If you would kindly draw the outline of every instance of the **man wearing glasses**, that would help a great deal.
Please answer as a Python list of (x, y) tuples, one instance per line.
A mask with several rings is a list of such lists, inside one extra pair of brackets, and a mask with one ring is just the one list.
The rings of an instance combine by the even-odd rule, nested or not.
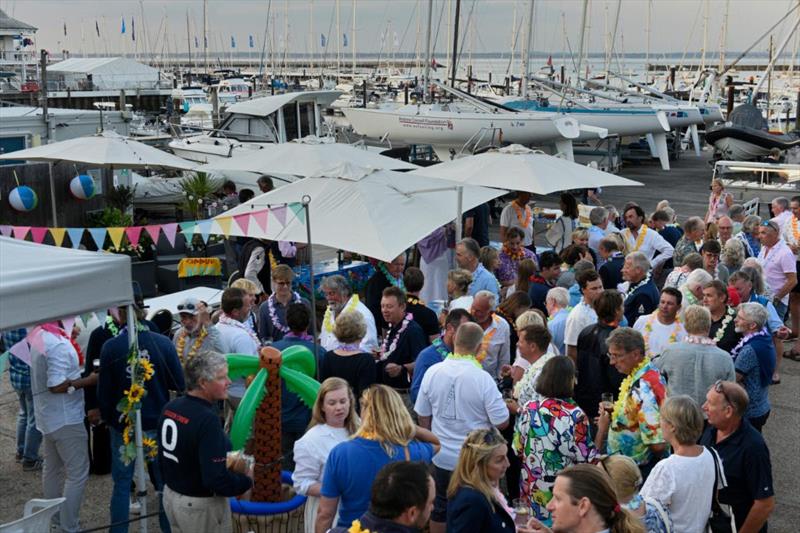
[(775, 506), (769, 450), (763, 438), (744, 417), (749, 400), (746, 391), (738, 384), (728, 381), (717, 381), (707, 392), (703, 409), (709, 424), (700, 440), (700, 444), (713, 447), (721, 458), (727, 486), (719, 491), (719, 502), (731, 506), (738, 532), (743, 533), (766, 533), (768, 518)]
[(220, 336), (218, 330), (211, 324), (206, 304), (195, 298), (190, 297), (183, 300), (177, 307), (182, 327), (174, 334), (173, 339), (179, 359), (183, 365), (199, 353), (205, 351), (221, 352)]

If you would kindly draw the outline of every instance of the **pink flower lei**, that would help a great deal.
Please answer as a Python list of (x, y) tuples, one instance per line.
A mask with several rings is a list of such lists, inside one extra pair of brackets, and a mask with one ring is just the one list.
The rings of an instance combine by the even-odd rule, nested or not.
[(413, 319), (413, 315), (411, 313), (407, 313), (396, 332), (390, 345), (388, 342), (391, 335), (391, 329), (386, 335), (382, 342), (381, 349), (381, 356), (380, 360), (383, 361), (387, 359), (397, 348), (398, 341), (402, 334), (407, 328), (409, 324)]
[[(275, 298), (274, 292), (268, 299), (267, 301), (269, 316), (273, 327), (285, 334), (291, 330), (287, 325), (281, 324), (274, 304)], [(301, 303), (302, 301), (300, 296), (297, 292), (293, 292), (293, 301), (290, 303)]]

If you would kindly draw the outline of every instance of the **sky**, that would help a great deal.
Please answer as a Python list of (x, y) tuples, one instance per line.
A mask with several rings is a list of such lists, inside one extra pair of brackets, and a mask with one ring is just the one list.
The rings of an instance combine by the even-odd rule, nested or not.
[[(270, 18), (266, 49), (272, 46), (278, 51), (323, 53), (321, 34), (326, 35), (328, 56), (336, 54), (337, 35), (346, 34), (348, 41), (346, 48), (340, 35), (341, 55), (348, 57), (355, 51), (390, 54), (394, 51), (414, 52), (418, 46), (423, 52), (428, 0), (208, 0), (209, 49), (230, 52), (232, 37), (238, 52), (261, 53), (269, 11)], [(155, 53), (186, 52), (190, 46), (195, 54), (194, 37), (203, 48), (203, 0), (0, 0), (0, 7), (11, 16), (39, 28), (36, 46), (54, 51), (68, 49), (74, 54), (115, 54), (145, 50)], [(647, 51), (648, 35), (651, 53), (702, 50), (707, 19), (707, 51), (718, 52), (725, 13), (728, 5), (727, 52), (744, 50), (800, 0), (622, 0), (615, 49), (626, 53)], [(515, 39), (517, 52), (521, 51), (530, 3), (526, 0), (461, 0), (461, 53), (509, 52)], [(583, 0), (535, 0), (534, 50), (555, 54), (578, 47)], [(588, 21), (588, 51), (602, 53), (612, 33), (618, 5), (618, 0), (591, 0)], [(450, 45), (448, 23), (454, 17), (456, 0), (433, 0), (433, 17), (436, 57), (442, 57)], [(774, 32), (776, 46), (783, 40), (790, 25), (796, 23), (798, 10)], [(788, 54), (797, 49), (794, 37), (787, 48)], [(136, 41), (131, 41), (131, 27), (135, 24)], [(126, 24), (126, 35), (120, 34), (123, 17)], [(755, 50), (766, 51), (766, 39)], [(337, 4), (339, 11), (339, 32), (336, 23)], [(355, 32), (352, 24), (355, 4)], [(648, 34), (648, 6), (651, 22)], [(253, 47), (248, 46), (252, 35)]]

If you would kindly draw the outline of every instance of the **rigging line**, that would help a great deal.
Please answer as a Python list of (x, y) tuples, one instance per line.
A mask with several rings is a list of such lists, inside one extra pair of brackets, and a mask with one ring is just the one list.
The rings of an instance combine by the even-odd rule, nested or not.
[(454, 58), (453, 61), (456, 62), (461, 58), (463, 54), (463, 50), (467, 40), (468, 34), (470, 30), (470, 25), (477, 0), (473, 0), (473, 2), (468, 15), (466, 24), (464, 28), (460, 48), (458, 52), (458, 59)]
[[(514, 35), (513, 50), (516, 51), (519, 38), (521, 32), (521, 28), (524, 21), (524, 17), (520, 17), (520, 21), (515, 31)], [(514, 59), (514, 53), (510, 54), (510, 55), (505, 74), (507, 75), (510, 73), (512, 64)]]
[[(442, 7), (440, 11), (439, 19), (436, 30), (434, 37), (433, 35), (432, 43), (431, 58), (434, 58), (435, 54), (436, 46), (438, 42), (438, 37), (442, 22), (444, 13), (444, 9), (446, 2), (442, 1)], [(446, 43), (446, 47), (450, 44)], [(449, 64), (447, 67), (449, 68)]]
[(694, 18), (694, 21), (682, 55), (681, 60), (678, 65), (677, 70), (679, 72), (682, 70), (686, 57), (688, 50), (688, 48), (693, 36), (699, 20), (700, 20), (700, 12), (704, 5), (701, 1), (698, 5), (698, 10)]
[(271, 6), (272, 0), (268, 0), (268, 6), (266, 17), (265, 27), (261, 53), (260, 55), (259, 74), (259, 78), (262, 78), (263, 74), (263, 70), (265, 62), (266, 56), (266, 49), (268, 37), (270, 14), (271, 10)]
[(404, 43), (410, 27), (412, 20), (415, 20), (415, 15), (419, 4), (415, 3), (414, 9), (413, 9), (409, 18), (408, 23), (405, 30), (404, 30), (402, 38), (399, 44), (399, 48), (402, 49)]
[(327, 37), (324, 49), (323, 56), (323, 64), (321, 67), (321, 72), (324, 68), (324, 65), (327, 61), (329, 45), (331, 41), (330, 37), (335, 17), (335, 9), (336, 11), (335, 4), (331, 11), (331, 16), (327, 33), (328, 37)]

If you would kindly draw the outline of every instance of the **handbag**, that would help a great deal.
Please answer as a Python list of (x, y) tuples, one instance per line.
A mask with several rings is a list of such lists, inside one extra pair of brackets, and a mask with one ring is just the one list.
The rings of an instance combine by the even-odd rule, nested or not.
[(716, 451), (710, 446), (705, 447), (712, 455), (715, 467), (715, 479), (714, 483), (711, 510), (707, 524), (707, 531), (710, 533), (736, 533), (737, 530), (734, 517), (728, 506), (723, 506), (718, 499), (718, 489), (721, 476), (721, 460)]

